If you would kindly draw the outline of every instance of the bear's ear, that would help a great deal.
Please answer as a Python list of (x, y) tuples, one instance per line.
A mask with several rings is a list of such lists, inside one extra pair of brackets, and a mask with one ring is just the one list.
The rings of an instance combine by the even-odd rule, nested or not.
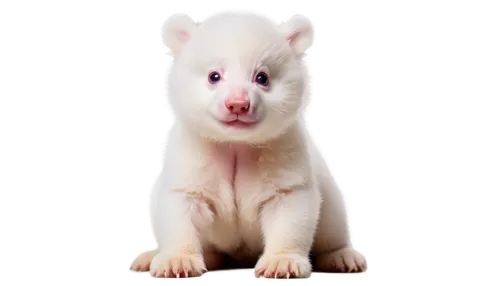
[(169, 17), (164, 23), (162, 27), (162, 35), (163, 43), (170, 49), (173, 56), (177, 57), (182, 50), (184, 46), (190, 39), (193, 33), (197, 29), (197, 24), (188, 16), (184, 14), (176, 14)]
[(314, 33), (312, 23), (305, 17), (301, 15), (294, 15), (285, 22), (280, 25), (281, 28), (291, 48), (296, 55), (301, 55), (312, 45)]

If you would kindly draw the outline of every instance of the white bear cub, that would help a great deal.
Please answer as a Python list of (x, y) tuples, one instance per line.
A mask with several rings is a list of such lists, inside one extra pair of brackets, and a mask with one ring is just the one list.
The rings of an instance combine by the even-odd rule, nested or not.
[(278, 278), (305, 278), (310, 276), (312, 270), (327, 272), (361, 272), (367, 269), (366, 259), (351, 246), (342, 197), (324, 162), (307, 133), (302, 117), (308, 98), (308, 79), (302, 57), (313, 41), (313, 27), (305, 17), (296, 15), (280, 25), (256, 14), (227, 12), (215, 15), (198, 24), (186, 15), (173, 15), (164, 23), (163, 40), (175, 59), (168, 77), (168, 97), (176, 117), (175, 124), (170, 132), (164, 160), (164, 167), (155, 185), (152, 195), (152, 222), (158, 248), (141, 254), (132, 264), (131, 269), (137, 271), (150, 271), (151, 276), (176, 278), (198, 276), (207, 271), (229, 266), (255, 267), (255, 277)]

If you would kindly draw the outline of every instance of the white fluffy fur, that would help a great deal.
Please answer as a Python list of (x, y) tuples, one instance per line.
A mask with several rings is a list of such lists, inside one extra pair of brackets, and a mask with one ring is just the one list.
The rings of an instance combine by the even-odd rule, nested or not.
[[(203, 271), (220, 268), (225, 254), (235, 260), (255, 265), (255, 276), (288, 278), (310, 276), (313, 266), (320, 271), (365, 271), (366, 263), (365, 258), (351, 247), (342, 199), (325, 163), (315, 147), (304, 126), (302, 116), (308, 98), (307, 75), (301, 56), (313, 42), (313, 27), (304, 16), (294, 16), (280, 26), (261, 16), (247, 13), (221, 13), (198, 24), (185, 15), (175, 15), (166, 21), (163, 31), (164, 43), (173, 51), (174, 61), (168, 80), (168, 95), (177, 119), (168, 139), (163, 169), (152, 194), (152, 218), (158, 249), (140, 254), (130, 267), (134, 270), (149, 271), (155, 277), (181, 277), (202, 275)], [(252, 128), (232, 128), (219, 121), (229, 114), (224, 113), (223, 103), (235, 86), (247, 90), (252, 106), (250, 117), (257, 123)], [(265, 88), (251, 81), (257, 71), (264, 71), (269, 75), (270, 87)], [(207, 75), (214, 70), (222, 70), (223, 79), (216, 84), (208, 84)]]

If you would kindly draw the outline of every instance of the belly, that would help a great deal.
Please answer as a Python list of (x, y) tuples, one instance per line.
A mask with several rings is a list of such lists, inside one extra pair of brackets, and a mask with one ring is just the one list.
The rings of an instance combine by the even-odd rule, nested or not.
[(261, 227), (259, 219), (259, 209), (262, 195), (265, 191), (260, 176), (260, 170), (258, 162), (259, 150), (245, 145), (227, 144), (218, 144), (215, 150), (211, 168), (215, 173), (216, 182), (211, 193), (215, 194), (212, 199), (214, 207), (214, 218), (208, 229), (200, 232), (206, 242), (219, 251), (223, 252), (239, 260), (255, 260), (263, 250), (264, 244), (262, 238)]

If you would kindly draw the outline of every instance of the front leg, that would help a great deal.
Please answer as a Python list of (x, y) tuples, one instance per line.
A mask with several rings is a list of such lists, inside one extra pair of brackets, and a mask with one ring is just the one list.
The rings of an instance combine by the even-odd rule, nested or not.
[(309, 259), (309, 253), (312, 246), (315, 231), (318, 218), (319, 208), (319, 193), (311, 188), (302, 188), (304, 189), (284, 190), (277, 191), (276, 196), (264, 205), (261, 212), (261, 223), (264, 236), (265, 245), (264, 252), (257, 264), (255, 270), (255, 277), (263, 276), (267, 278), (306, 278), (310, 276), (312, 268)]
[(153, 277), (175, 277), (173, 278), (200, 276), (206, 270), (200, 240), (196, 229), (192, 220), (189, 203), (184, 192), (163, 192), (159, 191), (155, 196), (153, 204), (153, 224), (158, 245), (158, 249), (156, 254), (151, 261), (150, 272)]

